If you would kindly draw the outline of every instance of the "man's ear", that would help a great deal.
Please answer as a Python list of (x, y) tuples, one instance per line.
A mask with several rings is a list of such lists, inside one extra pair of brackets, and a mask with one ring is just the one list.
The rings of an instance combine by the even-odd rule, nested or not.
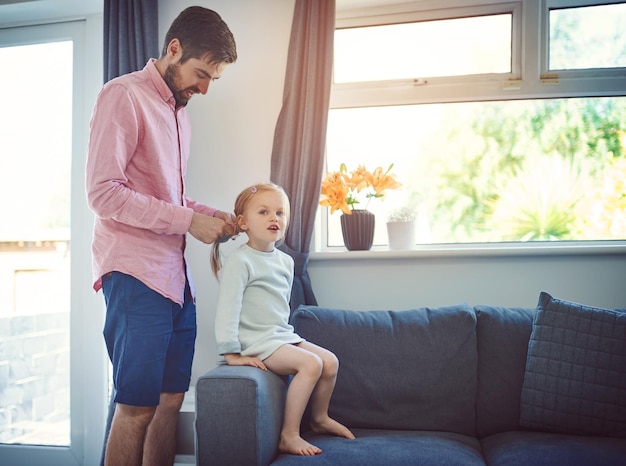
[(170, 41), (170, 42), (167, 47), (167, 52), (170, 57), (175, 59), (176, 58), (180, 58), (181, 55), (182, 57), (182, 47), (180, 43), (179, 39), (175, 38)]

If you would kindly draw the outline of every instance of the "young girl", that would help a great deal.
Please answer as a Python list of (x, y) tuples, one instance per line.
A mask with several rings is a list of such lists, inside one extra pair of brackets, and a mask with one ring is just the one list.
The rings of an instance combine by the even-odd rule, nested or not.
[(333, 353), (305, 340), (295, 333), (288, 321), (290, 311), (289, 302), (293, 276), (293, 258), (274, 247), (283, 240), (289, 220), (289, 201), (283, 189), (271, 182), (246, 188), (237, 198), (234, 210), (240, 232), (247, 233), (248, 241), (227, 257), (221, 269), (218, 242), (214, 243), (211, 261), (214, 273), (219, 276), (220, 288), (215, 326), (218, 351), (228, 365), (246, 365), (272, 371), (281, 375), (294, 375), (287, 391), (284, 419), (278, 448), (280, 452), (308, 456), (319, 454), (323, 451), (300, 437), (300, 424), (307, 402), (311, 399), (311, 427), (314, 432), (332, 434), (351, 439), (355, 438), (349, 429), (328, 416), (328, 409), (338, 370), (338, 360)]

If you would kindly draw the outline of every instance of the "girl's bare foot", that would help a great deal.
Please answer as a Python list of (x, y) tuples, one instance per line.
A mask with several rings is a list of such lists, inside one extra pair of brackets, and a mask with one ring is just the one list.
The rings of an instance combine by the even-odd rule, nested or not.
[(296, 434), (292, 435), (281, 435), (281, 436), (278, 448), (279, 452), (303, 456), (312, 456), (323, 453), (321, 449), (309, 443)]
[(327, 417), (319, 422), (313, 421), (311, 423), (311, 430), (317, 434), (327, 434), (334, 435), (342, 437), (349, 439), (355, 439), (355, 437), (351, 431), (346, 427), (340, 423), (329, 417)]

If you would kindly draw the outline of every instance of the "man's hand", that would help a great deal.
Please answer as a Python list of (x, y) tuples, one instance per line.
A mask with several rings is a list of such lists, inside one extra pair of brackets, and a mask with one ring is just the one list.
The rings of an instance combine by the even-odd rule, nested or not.
[(226, 361), (228, 365), (237, 366), (247, 366), (256, 367), (264, 371), (267, 371), (267, 367), (265, 365), (262, 360), (256, 357), (243, 356), (238, 353), (230, 353), (224, 355)]
[(238, 229), (237, 220), (235, 215), (231, 213), (225, 212), (219, 210), (214, 213), (213, 217), (222, 219), (223, 220), (229, 225), (233, 228), (234, 234), (238, 234)]
[[(219, 238), (223, 236), (231, 236), (236, 234), (236, 227), (232, 220), (231, 215), (220, 211), (217, 211), (215, 217), (212, 217), (198, 213), (194, 213), (192, 217), (192, 221), (188, 232), (195, 238), (204, 243), (209, 244), (214, 242)], [(225, 215), (228, 221), (223, 220)]]

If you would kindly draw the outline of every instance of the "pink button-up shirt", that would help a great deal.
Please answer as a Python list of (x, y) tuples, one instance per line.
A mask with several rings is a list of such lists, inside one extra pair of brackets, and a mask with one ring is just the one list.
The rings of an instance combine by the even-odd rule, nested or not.
[(184, 256), (186, 237), (194, 211), (213, 216), (216, 209), (198, 203), (186, 197), (184, 183), (190, 144), (190, 124), (188, 114), (184, 107), (176, 109), (173, 94), (159, 73), (152, 58), (142, 70), (114, 79), (104, 86), (97, 99), (90, 125), (89, 150), (86, 171), (86, 186), (89, 205), (96, 215), (92, 247), (94, 288), (97, 292), (101, 287), (101, 277), (108, 272), (117, 271), (133, 276), (157, 292), (179, 304), (183, 304), (185, 281), (187, 277), (194, 292)]

